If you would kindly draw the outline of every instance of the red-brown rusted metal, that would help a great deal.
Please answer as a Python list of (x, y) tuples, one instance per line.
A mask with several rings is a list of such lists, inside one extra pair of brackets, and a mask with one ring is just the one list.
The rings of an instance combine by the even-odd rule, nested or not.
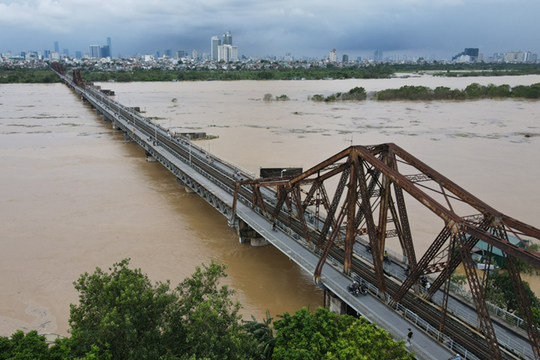
[[(540, 240), (540, 230), (500, 213), (460, 187), (395, 144), (383, 144), (372, 146), (351, 146), (301, 174), (288, 179), (262, 179), (250, 181), (254, 185), (254, 204), (264, 202), (259, 187), (271, 187), (278, 190), (271, 215), (292, 227), (308, 241), (314, 242), (322, 250), (314, 275), (318, 280), (327, 257), (336, 247), (344, 256), (344, 272), (349, 274), (355, 259), (353, 247), (362, 235), (371, 248), (377, 286), (381, 294), (387, 293), (383, 265), (383, 256), (387, 241), (393, 241), (392, 236), (396, 236), (409, 265), (409, 274), (399, 289), (392, 295), (392, 302), (398, 302), (419, 280), (422, 275), (435, 273), (439, 274), (425, 296), (428, 300), (444, 283), (444, 304), (448, 298), (448, 282), (452, 273), (460, 263), (464, 263), (470, 287), (480, 319), (480, 326), (490, 350), (493, 359), (499, 359), (501, 354), (486, 306), (484, 294), (487, 278), (478, 279), (470, 258), (471, 251), (479, 240), (501, 250), (511, 258), (522, 260), (535, 267), (540, 269), (540, 254), (509, 242), (506, 234), (509, 232), (520, 239), (524, 236)], [(408, 193), (407, 200), (417, 201), (434, 215), (434, 221), (440, 221), (442, 229), (419, 261), (416, 257), (413, 233), (405, 202)], [(530, 340), (537, 339), (531, 324), (528, 328)], [(328, 180), (337, 178), (337, 184), (329, 191)], [(519, 293), (518, 275), (511, 276)], [(529, 307), (519, 295), (520, 306), (525, 308)], [(451, 250), (457, 238), (456, 251)], [(525, 322), (533, 321), (525, 316)]]

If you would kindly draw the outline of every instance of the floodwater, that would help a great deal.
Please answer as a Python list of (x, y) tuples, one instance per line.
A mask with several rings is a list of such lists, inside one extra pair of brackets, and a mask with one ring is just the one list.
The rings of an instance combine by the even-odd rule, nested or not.
[[(83, 272), (91, 272), (98, 266), (105, 269), (124, 258), (131, 258), (131, 265), (142, 269), (153, 281), (170, 279), (175, 285), (194, 271), (195, 266), (215, 260), (228, 265), (227, 283), (237, 290), (237, 298), (243, 305), (244, 318), (253, 314), (260, 319), (268, 308), (273, 316), (308, 305), (315, 307), (322, 304), (322, 292), (314, 285), (311, 277), (271, 246), (256, 248), (240, 243), (223, 216), (196, 195), (187, 194), (177, 185), (173, 176), (159, 164), (145, 162), (143, 151), (134, 144), (124, 144), (122, 134), (115, 131), (64, 85), (0, 85), (0, 243), (0, 335), (8, 335), (18, 329), (67, 334), (70, 305), (78, 301), (72, 282)], [(473, 82), (517, 85), (539, 83), (540, 76), (448, 79), (425, 77), (383, 80), (288, 81), (189, 82), (165, 83), (108, 83), (100, 85), (117, 92), (116, 99), (126, 105), (137, 106), (163, 125), (172, 127), (174, 131), (203, 131), (219, 135), (218, 139), (200, 142), (200, 146), (256, 173), (259, 167), (313, 166), (353, 143), (363, 145), (394, 142), (500, 211), (539, 228), (540, 206), (536, 181), (540, 176), (537, 158), (540, 148), (539, 102), (518, 100), (488, 100), (465, 102), (348, 102), (327, 104), (308, 101), (307, 96), (347, 91), (357, 85), (372, 91), (406, 85), (445, 86), (463, 88)], [(425, 220), (421, 209), (412, 204), (409, 208), (418, 253), (423, 253), (440, 228)], [(263, 102), (265, 93), (288, 96), (291, 101)]]

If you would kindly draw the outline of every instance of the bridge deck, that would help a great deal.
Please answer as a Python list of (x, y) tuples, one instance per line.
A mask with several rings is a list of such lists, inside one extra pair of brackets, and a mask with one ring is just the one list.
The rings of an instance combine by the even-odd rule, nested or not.
[[(119, 114), (121, 105), (115, 104), (116, 108), (106, 104), (92, 93), (86, 94), (94, 105), (99, 107), (106, 117), (117, 122), (124, 131), (150, 153), (159, 155), (159, 160), (178, 176), (178, 172), (184, 174), (228, 207), (232, 207), (233, 191), (222, 184), (205, 171), (221, 175), (233, 181), (238, 179), (233, 176), (237, 170), (236, 166), (225, 160), (211, 155), (207, 157), (207, 152), (185, 139), (172, 139), (184, 153), (185, 158), (172, 151), (169, 147), (154, 143), (154, 139), (149, 139), (153, 134), (148, 129), (144, 130)], [(340, 271), (339, 264), (332, 265), (332, 260), (322, 269), (321, 284), (330, 290), (357, 312), (378, 325), (388, 330), (397, 340), (405, 340), (408, 328), (413, 328), (414, 336), (411, 349), (422, 359), (447, 359), (459, 351), (463, 356), (463, 349), (451, 351), (426, 333), (414, 324), (414, 317), (408, 316), (404, 317), (373, 295), (354, 297), (345, 289), (352, 280)], [(319, 259), (306, 244), (301, 244), (285, 227), (279, 231), (272, 231), (270, 221), (239, 200), (235, 214), (263, 237), (312, 275)], [(516, 349), (532, 358), (532, 352), (527, 340), (516, 336), (504, 326), (496, 325), (496, 331), (500, 342), (512, 342), (512, 348)], [(476, 311), (458, 299), (451, 297), (449, 307), (454, 307), (462, 318), (467, 318), (474, 326), (476, 321)], [(387, 267), (389, 273), (400, 281), (406, 277), (403, 267), (390, 263)], [(362, 244), (356, 243), (354, 255), (368, 262), (373, 261)], [(191, 159), (198, 161), (205, 169), (190, 166), (192, 161), (188, 157), (188, 152)], [(253, 174), (242, 171), (243, 178), (253, 177)], [(156, 127), (156, 132), (165, 137), (165, 131)], [(100, 98), (110, 103), (110, 99)], [(451, 342), (445, 346), (454, 346)], [(70, 79), (64, 78), (68, 84)], [(433, 298), (437, 302), (437, 295)], [(221, 211), (227, 216), (226, 211)]]

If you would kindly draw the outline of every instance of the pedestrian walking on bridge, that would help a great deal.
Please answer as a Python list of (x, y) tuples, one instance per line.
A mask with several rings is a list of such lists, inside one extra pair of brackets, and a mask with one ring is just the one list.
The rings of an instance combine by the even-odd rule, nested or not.
[(410, 346), (411, 344), (411, 342), (413, 337), (413, 333), (411, 329), (409, 327), (407, 337), (407, 342)]

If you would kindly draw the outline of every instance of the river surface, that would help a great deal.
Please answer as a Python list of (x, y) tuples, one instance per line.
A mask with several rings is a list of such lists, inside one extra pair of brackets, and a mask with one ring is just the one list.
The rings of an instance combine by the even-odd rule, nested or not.
[[(0, 336), (10, 335), (17, 329), (68, 334), (69, 303), (77, 303), (78, 297), (72, 283), (84, 272), (93, 272), (96, 266), (106, 269), (124, 258), (131, 258), (131, 266), (141, 268), (153, 281), (170, 279), (174, 285), (191, 274), (196, 266), (214, 260), (229, 265), (226, 283), (237, 290), (236, 298), (242, 303), (244, 318), (262, 317), (267, 309), (274, 315), (309, 305), (313, 308), (322, 304), (322, 292), (314, 285), (311, 277), (273, 247), (254, 248), (247, 244), (241, 244), (225, 218), (198, 196), (187, 194), (176, 184), (174, 177), (158, 163), (146, 163), (143, 150), (133, 144), (124, 144), (122, 133), (115, 131), (63, 84), (25, 85), (0, 85), (0, 313)], [(514, 100), (488, 100), (464, 102), (344, 102), (327, 104), (308, 101), (307, 96), (347, 91), (357, 85), (373, 91), (405, 85), (444, 86), (461, 89), (473, 82), (518, 85), (528, 85), (540, 82), (540, 76), (481, 78), (436, 78), (425, 76), (416, 78), (381, 80), (191, 82), (161, 83), (106, 83), (101, 85), (116, 92), (116, 99), (126, 105), (137, 106), (164, 126), (170, 126), (175, 131), (203, 131), (217, 135), (219, 139), (199, 142), (200, 146), (254, 172), (261, 166), (276, 167), (301, 166), (306, 169), (326, 159), (353, 143), (364, 145), (394, 142), (503, 213), (540, 228), (540, 208), (537, 183), (540, 173), (537, 156), (540, 152), (540, 104), (534, 101)], [(432, 224), (418, 206), (409, 203), (417, 251), (422, 254), (442, 226)], [(265, 93), (288, 96), (291, 101), (263, 102)], [(538, 281), (531, 277), (531, 286), (539, 292)]]

